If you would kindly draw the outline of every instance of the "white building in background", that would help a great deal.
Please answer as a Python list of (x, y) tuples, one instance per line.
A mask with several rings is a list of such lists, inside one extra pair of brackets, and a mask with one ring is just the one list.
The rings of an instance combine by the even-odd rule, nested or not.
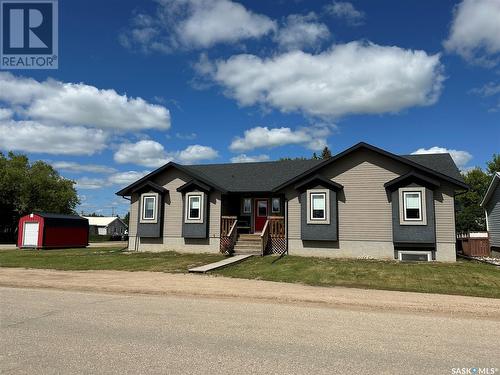
[(89, 222), (89, 233), (92, 235), (121, 235), (125, 234), (129, 227), (118, 217), (110, 216), (112, 217), (98, 217), (84, 216)]

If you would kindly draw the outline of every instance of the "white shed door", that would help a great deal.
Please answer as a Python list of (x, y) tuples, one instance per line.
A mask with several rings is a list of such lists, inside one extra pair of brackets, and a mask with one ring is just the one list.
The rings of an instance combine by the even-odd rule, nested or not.
[(35, 247), (38, 246), (39, 223), (33, 222), (26, 222), (25, 224), (24, 222), (23, 241), (23, 246), (31, 246)]

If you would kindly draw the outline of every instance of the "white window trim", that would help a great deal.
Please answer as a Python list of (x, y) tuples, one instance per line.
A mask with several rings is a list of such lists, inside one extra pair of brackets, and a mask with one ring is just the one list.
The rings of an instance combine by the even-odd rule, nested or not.
[[(246, 197), (242, 199), (242, 214), (247, 215), (251, 215), (252, 211), (252, 198)], [(245, 201), (248, 200), (250, 201), (249, 211), (245, 211)]]
[[(273, 197), (271, 200), (271, 212), (274, 213), (280, 213), (281, 211), (281, 198), (279, 197)], [(274, 203), (273, 205), (274, 200), (278, 200), (278, 210), (274, 210)]]
[[(190, 192), (185, 194), (185, 222), (188, 223), (203, 223), (204, 221), (204, 193), (200, 192)], [(192, 197), (200, 197), (200, 217), (198, 218), (191, 218), (189, 217), (190, 209), (190, 198)]]
[[(322, 224), (326, 225), (330, 224), (330, 191), (327, 189), (312, 189), (306, 191), (307, 201), (307, 224)], [(325, 218), (312, 218), (312, 195), (316, 194), (324, 194), (325, 198)]]
[(406, 250), (402, 251), (398, 251), (398, 260), (403, 262), (402, 255), (407, 254), (416, 254), (420, 255), (424, 254), (427, 255), (427, 261), (432, 261), (432, 252), (430, 251), (409, 251)]
[[(426, 199), (426, 191), (425, 187), (407, 187), (398, 189), (399, 203), (399, 209), (400, 225), (420, 225), (422, 226), (427, 225)], [(405, 195), (408, 193), (420, 193), (420, 209), (421, 219), (410, 219), (406, 218), (406, 214), (405, 205), (406, 204)]]
[[(149, 223), (153, 224), (158, 222), (158, 208), (159, 194), (150, 192), (151, 193), (143, 193), (141, 196), (141, 201), (140, 199), (141, 204), (140, 217), (140, 223)], [(153, 218), (146, 218), (144, 217), (145, 209), (145, 202), (146, 198), (154, 198), (154, 209), (153, 214), (154, 212)]]

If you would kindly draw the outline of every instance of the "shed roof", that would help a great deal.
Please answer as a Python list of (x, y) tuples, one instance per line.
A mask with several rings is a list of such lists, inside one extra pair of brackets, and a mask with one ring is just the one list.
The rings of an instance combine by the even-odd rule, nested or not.
[(40, 212), (36, 212), (36, 211), (33, 213), (44, 218), (51, 219), (56, 219), (75, 220), (84, 220), (87, 219), (83, 217), (78, 215), (62, 214), (54, 213)]

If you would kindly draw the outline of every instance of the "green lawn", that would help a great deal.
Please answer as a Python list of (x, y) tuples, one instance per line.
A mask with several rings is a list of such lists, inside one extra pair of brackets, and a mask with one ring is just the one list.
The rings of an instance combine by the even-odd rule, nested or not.
[[(213, 274), (223, 276), (286, 282), (325, 286), (338, 286), (465, 295), (500, 298), (500, 267), (469, 261), (461, 261), (452, 264), (440, 263), (402, 263), (387, 261), (333, 259), (286, 256), (282, 259), (272, 256), (255, 257), (241, 263), (213, 272)], [(205, 264), (223, 259), (223, 256), (214, 254), (182, 254), (174, 252), (148, 253), (125, 253), (119, 248), (97, 248), (93, 249), (49, 250), (34, 251), (22, 250), (12, 250), (0, 251), (0, 267), (18, 267), (66, 270), (111, 270), (173, 272), (186, 272), (190, 267)]]
[(0, 251), (0, 267), (20, 267), (65, 270), (113, 270), (136, 271), (177, 272), (186, 272), (189, 268), (223, 259), (223, 255), (207, 254), (182, 254), (174, 252), (144, 253), (124, 253), (120, 248), (91, 248), (85, 249), (45, 250), (12, 250)]
[(320, 286), (338, 286), (433, 293), (465, 295), (500, 298), (500, 267), (469, 261), (460, 261), (451, 264), (441, 263), (401, 263), (393, 261), (355, 260), (319, 258), (310, 258), (291, 256), (286, 256), (281, 259), (269, 257), (256, 257), (242, 263), (214, 272), (219, 275), (231, 277), (298, 283)]

